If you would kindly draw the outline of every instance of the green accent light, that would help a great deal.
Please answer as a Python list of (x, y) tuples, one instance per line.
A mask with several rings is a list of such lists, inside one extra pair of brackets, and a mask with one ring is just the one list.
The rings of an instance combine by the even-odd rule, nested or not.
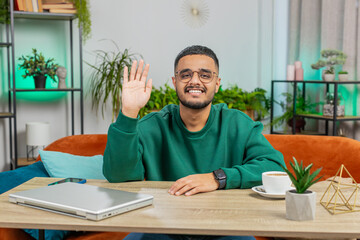
[[(30, 92), (17, 92), (17, 96), (16, 94), (17, 99), (26, 101), (39, 102), (43, 102), (56, 101), (63, 98), (67, 95), (67, 92), (54, 92), (32, 91)], [(32, 77), (28, 77), (24, 79), (22, 76), (24, 74), (24, 70), (17, 70), (15, 76), (16, 74), (16, 89), (35, 89), (35, 85), (34, 80)], [(58, 87), (58, 83), (53, 81), (51, 78), (47, 77), (45, 89), (57, 89)]]

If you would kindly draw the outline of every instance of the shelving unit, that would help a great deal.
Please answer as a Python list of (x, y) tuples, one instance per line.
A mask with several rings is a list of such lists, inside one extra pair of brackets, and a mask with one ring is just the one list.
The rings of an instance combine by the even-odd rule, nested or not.
[[(302, 86), (302, 96), (305, 100), (306, 94), (306, 90), (308, 85), (312, 84), (325, 85), (326, 93), (330, 93), (330, 87), (332, 86), (334, 90), (334, 102), (337, 102), (338, 96), (339, 85), (360, 85), (360, 81), (317, 81), (313, 80), (309, 81), (300, 81), (278, 80), (272, 80), (271, 87), (271, 110), (270, 121), (272, 122), (274, 118), (274, 95), (275, 85), (278, 83), (293, 84), (293, 112), (294, 117), (300, 117), (325, 121), (325, 133), (311, 132), (304, 132), (300, 134), (321, 135), (328, 135), (330, 131), (329, 126), (329, 121), (333, 122), (332, 127), (332, 135), (335, 136), (337, 135), (337, 122), (348, 121), (360, 121), (360, 116), (345, 116), (341, 117), (337, 116), (337, 106), (338, 105), (334, 104), (334, 112), (333, 116), (326, 116), (314, 114), (296, 114), (296, 102), (297, 88), (300, 83)], [(293, 118), (291, 134), (296, 134), (295, 129), (295, 118)], [(275, 131), (271, 125), (270, 133), (275, 134), (283, 134), (283, 132)]]
[[(1, 42), (0, 47), (7, 47), (8, 85), (8, 111), (4, 112), (0, 112), (0, 118), (9, 118), (9, 140), (11, 169), (17, 168), (32, 163), (18, 157), (17, 134), (17, 117), (16, 100), (18, 92), (67, 92), (70, 94), (71, 112), (71, 130), (73, 136), (75, 133), (75, 93), (80, 94), (80, 133), (84, 134), (83, 121), (84, 123), (83, 97), (82, 48), (82, 30), (80, 26), (79, 31), (79, 60), (80, 58), (79, 69), (80, 73), (79, 78), (80, 86), (75, 88), (74, 77), (74, 71), (73, 26), (73, 21), (77, 17), (73, 14), (61, 14), (47, 13), (29, 12), (13, 11), (14, 7), (14, 1), (10, 0), (10, 25), (6, 25), (6, 42)], [(70, 43), (70, 72), (68, 75), (68, 79), (70, 79), (70, 87), (65, 89), (20, 89), (16, 88), (15, 73), (15, 40), (14, 31), (15, 25), (14, 20), (15, 18), (28, 19), (48, 20), (61, 21), (69, 21)]]

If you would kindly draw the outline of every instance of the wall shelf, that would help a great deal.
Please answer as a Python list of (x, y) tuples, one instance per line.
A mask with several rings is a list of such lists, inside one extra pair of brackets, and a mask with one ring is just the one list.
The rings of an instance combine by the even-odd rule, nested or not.
[[(81, 28), (79, 28), (79, 70), (80, 74), (79, 79), (79, 83), (80, 87), (75, 87), (74, 78), (74, 52), (73, 41), (74, 37), (73, 30), (73, 20), (78, 17), (74, 14), (68, 14), (48, 13), (44, 12), (40, 13), (36, 12), (32, 12), (14, 11), (14, 0), (10, 0), (10, 23), (6, 24), (6, 42), (1, 42), (0, 47), (7, 47), (7, 71), (9, 72), (7, 84), (8, 100), (8, 109), (3, 112), (0, 112), (0, 118), (9, 118), (9, 135), (10, 159), (11, 169), (30, 164), (30, 162), (23, 158), (19, 158), (18, 154), (17, 137), (17, 94), (29, 92), (67, 92), (70, 96), (70, 102), (71, 108), (70, 112), (71, 120), (71, 132), (73, 136), (75, 133), (75, 111), (74, 94), (80, 94), (80, 131), (82, 135), (84, 132), (84, 127), (83, 91), (82, 55), (82, 35)], [(70, 63), (70, 73), (68, 78), (70, 81), (69, 88), (63, 89), (52, 88), (48, 89), (21, 89), (16, 88), (15, 73), (15, 41), (14, 30), (17, 24), (21, 24), (25, 21), (34, 19), (41, 21), (46, 21), (47, 24), (51, 24), (51, 20), (67, 21), (70, 23), (69, 34)], [(15, 25), (14, 19), (23, 19), (24, 21), (17, 21)], [(66, 43), (63, 44), (67, 47)]]
[[(325, 85), (325, 93), (329, 93), (332, 86), (334, 94), (334, 102), (337, 102), (338, 98), (339, 85), (345, 85), (347, 86), (352, 85), (356, 85), (360, 86), (360, 81), (332, 81), (310, 80), (299, 81), (279, 80), (272, 80), (271, 85), (271, 106), (270, 121), (273, 122), (274, 116), (274, 91), (277, 87), (275, 86), (280, 83), (287, 84), (293, 84), (292, 96), (293, 99), (292, 106), (294, 110), (294, 116), (299, 117), (325, 121), (325, 133), (318, 133), (302, 131), (301, 135), (302, 134), (311, 135), (329, 135), (330, 130), (333, 136), (337, 136), (336, 128), (337, 122), (352, 121), (360, 121), (360, 116), (336, 116), (337, 106), (334, 106), (333, 116), (325, 116), (318, 114), (295, 114), (296, 100), (296, 94), (299, 85), (303, 86), (301, 92), (303, 98), (305, 99), (306, 95), (306, 89), (311, 87), (308, 85)], [(287, 132), (273, 130), (275, 128), (271, 124), (270, 133), (275, 134), (300, 134), (295, 132), (295, 126), (294, 128), (295, 121), (293, 121), (293, 127)], [(333, 122), (331, 131), (329, 128), (329, 122)]]

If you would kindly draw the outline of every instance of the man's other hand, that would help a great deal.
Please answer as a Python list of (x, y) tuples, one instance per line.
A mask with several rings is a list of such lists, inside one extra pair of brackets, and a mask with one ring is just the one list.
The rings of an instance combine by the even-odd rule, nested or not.
[(219, 185), (219, 184), (215, 179), (213, 173), (208, 173), (204, 174), (196, 174), (187, 176), (183, 178), (179, 179), (172, 185), (168, 191), (170, 194), (178, 196), (182, 195), (189, 196), (199, 193), (204, 192), (208, 192), (213, 191), (218, 189)]

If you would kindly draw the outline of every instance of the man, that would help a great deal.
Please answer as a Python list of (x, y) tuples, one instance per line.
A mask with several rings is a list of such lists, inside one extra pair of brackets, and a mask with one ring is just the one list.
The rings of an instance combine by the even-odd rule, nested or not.
[[(261, 133), (263, 127), (261, 123), (252, 121), (249, 117), (240, 111), (228, 109), (225, 104), (211, 105), (213, 98), (220, 86), (219, 69), (219, 62), (214, 52), (207, 47), (199, 46), (191, 46), (180, 52), (175, 61), (175, 73), (172, 81), (180, 102), (179, 106), (175, 105), (168, 105), (159, 112), (149, 114), (139, 121), (138, 114), (140, 109), (145, 106), (149, 99), (152, 87), (152, 79), (147, 80), (149, 68), (148, 64), (143, 68), (144, 62), (134, 62), (128, 75), (128, 69), (124, 68), (124, 79), (122, 95), (122, 109), (115, 123), (110, 126), (108, 133), (108, 140), (104, 156), (103, 173), (110, 182), (119, 182), (145, 179), (155, 181), (176, 181), (169, 189), (169, 193), (177, 196), (182, 195), (188, 196), (199, 193), (213, 191), (219, 189), (248, 188), (261, 184), (261, 175), (263, 171), (281, 170), (279, 163), (284, 165), (283, 156), (271, 146)], [(173, 239), (172, 236), (166, 235), (163, 239)], [(239, 237), (235, 239), (249, 239)]]

